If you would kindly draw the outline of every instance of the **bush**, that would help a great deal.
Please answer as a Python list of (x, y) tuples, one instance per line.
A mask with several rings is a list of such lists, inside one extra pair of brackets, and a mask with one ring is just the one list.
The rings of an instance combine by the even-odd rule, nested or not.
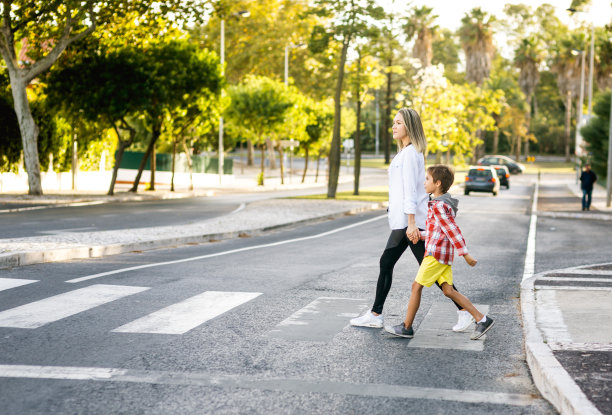
[(594, 108), (594, 117), (589, 120), (588, 124), (581, 128), (581, 133), (586, 145), (593, 171), (602, 178), (606, 177), (607, 171), (607, 163), (609, 140), (610, 116), (610, 103), (612, 92), (607, 92), (596, 97)]

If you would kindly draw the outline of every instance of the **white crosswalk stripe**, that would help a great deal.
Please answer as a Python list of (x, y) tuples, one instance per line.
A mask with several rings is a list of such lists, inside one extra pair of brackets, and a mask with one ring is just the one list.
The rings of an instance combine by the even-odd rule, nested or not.
[(0, 312), (0, 327), (24, 328), (29, 329), (37, 328), (49, 323), (59, 320), (93, 308), (129, 295), (135, 294), (150, 289), (146, 287), (123, 286), (98, 284), (68, 292)]
[(33, 283), (39, 281), (37, 280), (18, 279), (0, 278), (0, 279), (0, 291), (6, 290)]
[(150, 314), (113, 330), (113, 332), (166, 334), (182, 334), (232, 309), (261, 295), (261, 293), (251, 292), (230, 292), (208, 291)]

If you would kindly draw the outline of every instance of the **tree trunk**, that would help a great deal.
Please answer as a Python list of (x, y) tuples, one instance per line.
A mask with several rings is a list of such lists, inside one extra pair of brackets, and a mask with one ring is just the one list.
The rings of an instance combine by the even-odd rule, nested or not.
[(494, 130), (493, 139), (493, 151), (492, 149), (493, 154), (497, 154), (498, 152), (499, 136), (499, 132), (500, 134), (499, 128), (497, 128)]
[(356, 126), (354, 144), (354, 149), (355, 153), (354, 158), (354, 195), (359, 195), (360, 162), (361, 154), (360, 134), (361, 112), (361, 98), (360, 91), (361, 87), (360, 82), (361, 60), (361, 51), (358, 56), (357, 63), (357, 73), (356, 96), (357, 100), (356, 105)]
[(138, 191), (138, 187), (141, 179), (142, 173), (146, 165), (146, 163), (152, 152), (156, 142), (160, 135), (161, 131), (161, 120), (155, 120), (152, 131), (152, 136), (149, 144), (141, 162), (139, 168), (137, 175), (135, 179), (132, 188), (128, 191), (135, 193)]
[(319, 153), (317, 157), (316, 169), (315, 176), (315, 183), (319, 182), (318, 181), (319, 170), (320, 164), (321, 154)]
[[(526, 160), (529, 155), (529, 137), (528, 137), (531, 131), (531, 120), (532, 108), (533, 96), (530, 96), (527, 101), (528, 105), (528, 108), (526, 116), (527, 134), (527, 136), (525, 140), (524, 153), (524, 160)], [(516, 160), (519, 161), (521, 160)]]
[(274, 149), (273, 141), (272, 139), (268, 137), (265, 141), (266, 141), (266, 146), (268, 151), (269, 167), (272, 170), (276, 169), (276, 163)]
[(516, 139), (516, 145), (515, 158), (517, 162), (521, 162), (520, 161), (522, 138), (519, 134)]
[(124, 149), (128, 147), (127, 143), (123, 141), (119, 138), (118, 141), (118, 149), (116, 154), (114, 167), (113, 170), (112, 177), (108, 193), (108, 195), (114, 195), (114, 189), (116, 182), (118, 171), (124, 153)]
[(565, 115), (565, 132), (564, 136), (565, 158), (565, 162), (570, 162), (570, 132), (571, 110), (571, 100), (572, 96), (571, 91), (568, 91), (566, 96)]
[(261, 166), (260, 164), (261, 172), (260, 170), (261, 178), (260, 185), (264, 186), (264, 180), (265, 160), (265, 145), (262, 141), (261, 146)]
[(334, 117), (333, 134), (329, 157), (329, 173), (327, 198), (335, 198), (336, 194), (340, 168), (341, 110), (341, 104), (345, 62), (350, 41), (350, 35), (345, 35), (338, 68), (338, 75), (334, 98)]
[[(385, 164), (390, 164), (390, 153), (391, 145), (390, 128), (391, 103), (392, 81), (392, 73), (389, 71), (387, 74), (387, 84), (385, 100), (385, 105), (383, 117), (383, 140), (384, 146)], [(392, 66), (393, 62), (392, 59), (389, 59), (388, 64), (388, 68)]]
[(304, 183), (308, 168), (309, 156), (309, 147), (310, 146), (306, 145), (305, 150), (305, 165), (302, 177), (301, 183)]
[(150, 183), (148, 189), (148, 190), (153, 191), (155, 190), (155, 183), (156, 161), (156, 150), (155, 143), (154, 143), (151, 150), (150, 163)]
[(173, 141), (173, 145), (172, 164), (171, 185), (170, 191), (173, 192), (175, 191), (174, 186), (175, 169), (176, 159), (176, 145), (177, 143), (175, 138)]
[(187, 162), (189, 171), (190, 181), (189, 190), (193, 192), (193, 173), (192, 164), (191, 153), (186, 144), (186, 141), (184, 137), (182, 141), (182, 142), (185, 153), (187, 158)]
[(281, 180), (281, 184), (284, 184), (284, 172), (283, 153), (282, 146), (279, 142), (278, 148), (279, 156), (280, 174)]
[(253, 166), (254, 164), (254, 147), (251, 139), (247, 139), (247, 166)]
[(27, 85), (17, 79), (17, 75), (10, 74), (11, 80), (11, 88), (14, 101), (14, 108), (17, 117), (22, 140), (24, 159), (28, 177), (29, 195), (43, 195), (42, 189), (40, 170), (40, 164), (38, 154), (37, 142), (39, 129), (34, 120), (31, 111), (26, 90)]

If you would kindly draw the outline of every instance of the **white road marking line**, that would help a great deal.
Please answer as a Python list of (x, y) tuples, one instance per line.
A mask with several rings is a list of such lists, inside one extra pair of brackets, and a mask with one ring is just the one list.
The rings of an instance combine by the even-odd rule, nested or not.
[(321, 341), (326, 342), (332, 340), (335, 335), (347, 326), (349, 319), (360, 315), (369, 305), (368, 300), (347, 298), (319, 297), (281, 322), (272, 330), (267, 335), (271, 337), (283, 338), (289, 340), (314, 341)]
[(6, 290), (10, 289), (36, 282), (39, 280), (16, 279), (2, 278), (0, 278), (0, 291)]
[(37, 233), (46, 234), (52, 234), (50, 235), (56, 234), (71, 233), (75, 231), (83, 231), (96, 229), (96, 227), (81, 227), (79, 228), (70, 228), (60, 229), (50, 230), (40, 231)]
[(548, 344), (553, 351), (568, 351), (591, 352), (612, 352), (612, 344), (596, 343), (569, 343), (549, 342)]
[(105, 276), (154, 267), (170, 265), (222, 256), (247, 251), (271, 247), (313, 239), (324, 237), (329, 235), (363, 225), (387, 217), (387, 215), (383, 215), (342, 227), (315, 235), (292, 239), (271, 243), (247, 247), (211, 254), (186, 258), (178, 260), (147, 264), (143, 265), (125, 268), (115, 270), (91, 275), (65, 281), (69, 283), (76, 283)]
[(576, 276), (583, 275), (593, 275), (612, 276), (612, 271), (600, 270), (578, 269), (572, 269), (570, 270), (565, 270), (548, 272), (546, 275), (555, 274), (575, 274)]
[(593, 282), (607, 282), (612, 283), (612, 279), (600, 278), (595, 278), (581, 277), (580, 278), (578, 273), (576, 277), (548, 277), (544, 276), (542, 277), (538, 277), (537, 281), (572, 281)]
[(536, 237), (537, 219), (537, 207), (539, 187), (539, 182), (536, 180), (533, 201), (531, 212), (532, 212), (531, 217), (528, 237), (526, 254), (524, 266), (524, 271), (522, 281), (524, 281), (534, 276), (535, 264)]
[(134, 333), (177, 334), (182, 334), (232, 309), (261, 295), (261, 293), (247, 292), (228, 292), (208, 291), (167, 307), (112, 330), (113, 332)]
[(199, 372), (184, 372), (152, 371), (110, 368), (13, 365), (0, 365), (0, 377), (9, 378), (56, 379), (69, 380), (83, 380), (109, 382), (120, 382), (188, 386), (199, 386), (232, 389), (237, 388), (253, 390), (262, 390), (303, 394), (315, 393), (320, 394), (335, 394), (345, 396), (363, 396), (459, 402), (481, 404), (491, 404), (517, 406), (531, 406), (542, 400), (528, 394), (518, 394), (489, 391), (462, 390), (399, 385), (395, 384), (351, 383), (322, 380), (306, 380), (291, 378), (261, 378), (245, 375), (216, 375)]
[(93, 285), (88, 287), (75, 290), (0, 312), (0, 327), (8, 327), (32, 329), (73, 315), (129, 295), (135, 294), (150, 289), (146, 287), (107, 285)]
[(537, 285), (537, 279), (534, 284), (537, 290), (568, 290), (601, 291), (612, 291), (612, 286), (608, 287), (591, 287), (573, 286), (541, 285)]

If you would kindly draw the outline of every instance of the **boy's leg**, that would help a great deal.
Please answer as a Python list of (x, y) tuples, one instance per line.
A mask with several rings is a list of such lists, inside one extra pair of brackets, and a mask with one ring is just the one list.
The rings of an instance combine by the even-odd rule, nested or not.
[(408, 305), (407, 310), (406, 316), (404, 321), (404, 325), (407, 329), (412, 326), (415, 316), (419, 308), (422, 294), (423, 285), (422, 285), (415, 281), (412, 285), (412, 289), (411, 294)]
[(467, 297), (457, 291), (448, 283), (444, 282), (441, 286), (444, 295), (450, 298), (471, 314), (474, 318), (477, 323), (484, 318), (484, 315), (479, 311), (474, 306)]

